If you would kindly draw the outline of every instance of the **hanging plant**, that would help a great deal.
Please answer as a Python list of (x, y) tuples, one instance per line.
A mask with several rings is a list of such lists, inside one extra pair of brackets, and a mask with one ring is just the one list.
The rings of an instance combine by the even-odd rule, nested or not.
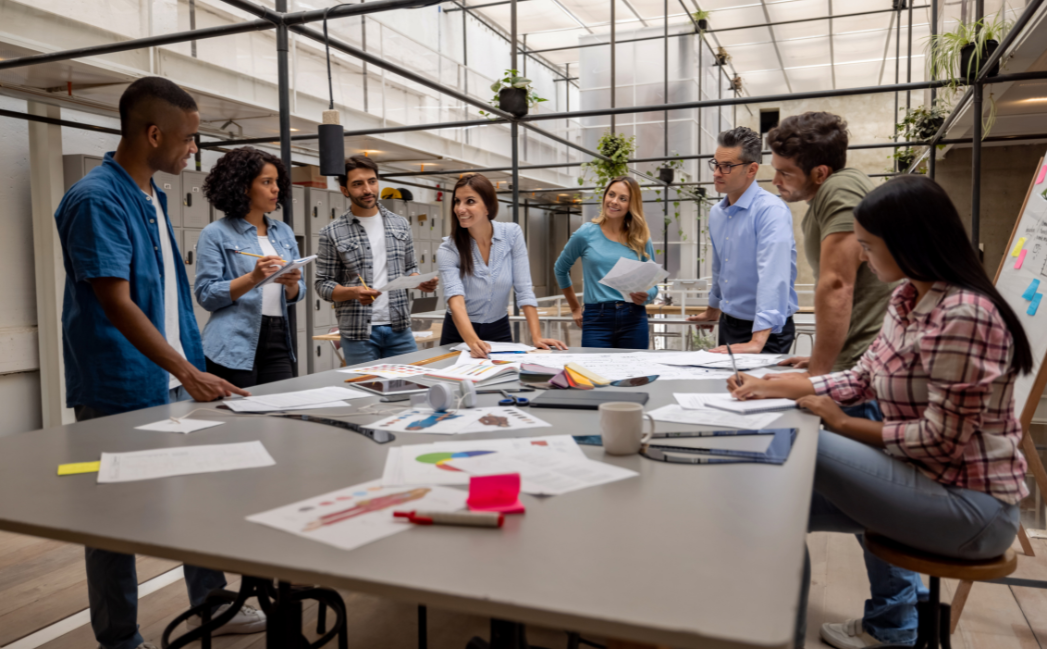
[(731, 60), (731, 56), (722, 46), (718, 46), (715, 53), (716, 61), (716, 66), (724, 66)]
[(737, 92), (741, 92), (742, 88), (742, 79), (740, 75), (736, 75), (730, 82), (730, 90)]
[[(906, 147), (908, 148), (901, 148), (896, 150), (892, 157), (897, 163), (896, 170), (902, 172), (906, 171), (912, 164), (916, 157), (916, 153), (914, 149)], [(889, 169), (892, 173), (896, 169)]]
[[(495, 93), (490, 103), (494, 106), (519, 118), (527, 114), (529, 109), (548, 100), (538, 96), (534, 90), (530, 79), (519, 75), (518, 71), (513, 69), (506, 69), (503, 78), (496, 80), (491, 86), (491, 91)], [(492, 114), (482, 110), (478, 112), (484, 117), (493, 118)]]
[(896, 124), (896, 132), (906, 141), (925, 141), (930, 139), (936, 134), (943, 124), (949, 111), (939, 103), (933, 107), (920, 106), (907, 110), (903, 108), (899, 110), (905, 111), (904, 117)]
[(692, 16), (698, 26), (700, 34), (703, 34), (708, 28), (708, 20), (710, 15), (709, 11), (699, 9), (699, 10), (693, 13)]
[(596, 188), (594, 195), (601, 197), (609, 181), (615, 177), (628, 175), (628, 162), (635, 151), (635, 136), (626, 137), (622, 134), (607, 132), (598, 140), (597, 151), (610, 160), (602, 158), (595, 158), (591, 161), (582, 164), (583, 175), (577, 179), (580, 186), (585, 184), (587, 175), (591, 173), (595, 176), (593, 183)]

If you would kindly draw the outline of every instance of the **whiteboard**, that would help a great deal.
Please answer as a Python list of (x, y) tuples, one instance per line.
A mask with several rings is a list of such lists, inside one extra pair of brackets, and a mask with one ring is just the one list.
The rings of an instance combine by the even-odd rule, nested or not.
[[(1047, 167), (1041, 159), (1025, 202), (997, 274), (996, 287), (1018, 316), (1031, 345), (1034, 364), (1031, 374), (1017, 376), (1014, 393), (1015, 405), (1024, 429), (1029, 423), (1043, 391), (1042, 381), (1037, 385), (1047, 351), (1047, 199), (1043, 195), (1047, 188)], [(1027, 299), (1030, 295), (1036, 300), (1041, 300), (1033, 315), (1029, 313), (1033, 300)], [(1035, 402), (1026, 413), (1030, 395), (1035, 391)], [(1039, 284), (1032, 292), (1029, 287), (1039, 280)]]

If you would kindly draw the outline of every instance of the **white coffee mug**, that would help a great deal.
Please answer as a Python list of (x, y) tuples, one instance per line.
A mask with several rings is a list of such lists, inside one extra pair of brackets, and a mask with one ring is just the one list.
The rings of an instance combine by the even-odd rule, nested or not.
[[(655, 424), (653, 418), (646, 414), (641, 404), (626, 402), (606, 402), (599, 405), (599, 421), (603, 444), (605, 452), (612, 455), (629, 455), (638, 453), (642, 445), (650, 442), (654, 434)], [(643, 434), (643, 424), (645, 416), (650, 423), (650, 430), (647, 434)]]

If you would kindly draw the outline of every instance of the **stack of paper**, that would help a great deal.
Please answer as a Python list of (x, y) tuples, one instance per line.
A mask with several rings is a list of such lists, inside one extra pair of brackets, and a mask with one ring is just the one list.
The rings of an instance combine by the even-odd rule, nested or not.
[(405, 433), (452, 434), (491, 432), (500, 432), (550, 426), (551, 425), (528, 412), (515, 407), (483, 407), (479, 408), (454, 409), (437, 412), (427, 408), (411, 409), (389, 418), (367, 425), (371, 429)]
[(467, 495), (464, 491), (435, 486), (419, 487), (384, 487), (376, 480), (332, 492), (247, 517), (247, 520), (345, 550), (353, 549), (412, 528), (412, 524), (402, 519), (394, 519), (393, 512), (397, 510), (455, 511), (464, 509)]
[[(482, 341), (490, 346), (490, 353), (526, 353), (537, 349), (535, 347), (521, 343), (516, 343), (494, 342)], [(461, 343), (451, 348), (451, 351), (471, 352), (471, 349), (467, 343)]]
[(481, 359), (480, 363), (469, 363), (457, 364), (446, 368), (429, 370), (426, 372), (426, 376), (440, 380), (461, 381), (471, 382), (478, 387), (513, 381), (519, 379), (519, 364), (494, 360)]
[(102, 453), (98, 479), (98, 483), (126, 482), (184, 475), (226, 471), (276, 465), (260, 441), (240, 443), (166, 448), (122, 453)]
[(247, 397), (242, 399), (223, 401), (224, 405), (235, 412), (264, 412), (342, 407), (346, 406), (345, 400), (363, 398), (371, 396), (363, 392), (343, 387), (333, 386), (295, 392), (278, 394)]
[[(694, 352), (680, 352), (661, 354), (662, 358), (655, 361), (661, 364), (669, 365), (701, 367), (706, 368), (731, 370), (735, 369), (729, 355), (704, 351), (696, 351)], [(772, 366), (785, 359), (786, 355), (770, 354), (734, 354), (734, 361), (739, 371), (743, 371)]]
[(679, 404), (670, 404), (654, 410), (648, 413), (654, 420), (676, 423), (746, 429), (755, 429), (768, 428), (782, 415), (778, 412), (745, 415), (730, 412), (710, 406), (710, 401), (714, 400), (723, 401), (728, 395), (688, 394), (676, 394)]
[(645, 292), (666, 279), (669, 273), (654, 261), (641, 262), (622, 257), (615, 265), (599, 282), (620, 292), (624, 300), (632, 302), (628, 294), (638, 292)]
[(393, 364), (379, 364), (366, 367), (341, 369), (336, 371), (347, 373), (362, 375), (370, 375), (392, 379), (397, 379), (417, 377), (426, 374), (428, 370), (424, 367), (411, 365)]

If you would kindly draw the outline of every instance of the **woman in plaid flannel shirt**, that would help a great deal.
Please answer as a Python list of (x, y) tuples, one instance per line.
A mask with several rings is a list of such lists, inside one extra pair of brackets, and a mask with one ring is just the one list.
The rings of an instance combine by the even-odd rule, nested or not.
[[(741, 384), (730, 378), (729, 389), (739, 399), (787, 397), (822, 418), (826, 430), (821, 430), (809, 530), (857, 533), (870, 529), (912, 547), (935, 554), (963, 559), (986, 559), (1000, 555), (1011, 545), (1019, 525), (1019, 501), (1029, 493), (1025, 481), (1026, 461), (1019, 449), (1022, 433), (1012, 394), (1017, 374), (1032, 371), (1032, 353), (1020, 321), (987, 277), (950, 199), (935, 182), (920, 176), (901, 176), (870, 192), (855, 210), (855, 229), (864, 259), (883, 282), (906, 281), (895, 290), (880, 334), (853, 369), (816, 377), (793, 373), (766, 380), (743, 375)], [(840, 408), (877, 399), (884, 414), (884, 422), (848, 417)], [(873, 644), (858, 619), (845, 624), (856, 648)], [(802, 647), (809, 572), (808, 561), (797, 641)]]

